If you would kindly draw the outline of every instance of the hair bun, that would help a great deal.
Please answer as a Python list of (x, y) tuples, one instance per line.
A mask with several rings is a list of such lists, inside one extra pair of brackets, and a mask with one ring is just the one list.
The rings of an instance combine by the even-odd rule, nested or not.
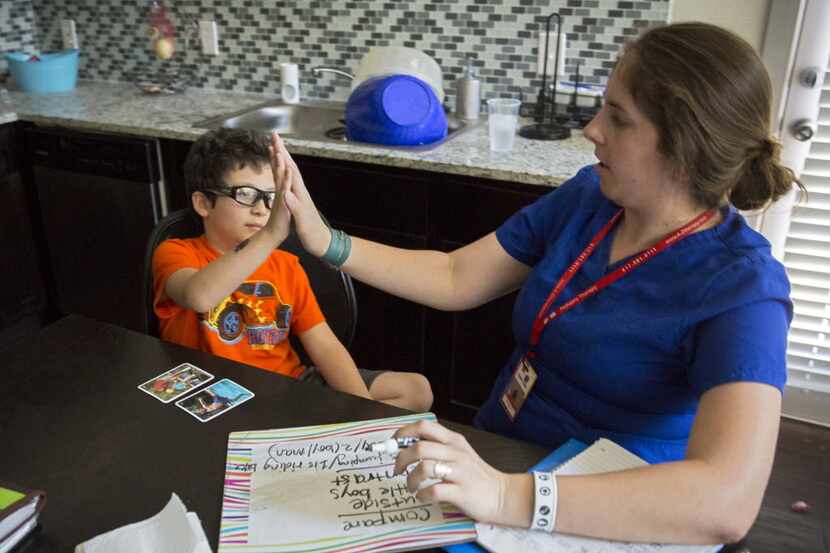
[(766, 207), (785, 194), (796, 184), (803, 190), (803, 186), (795, 175), (792, 170), (780, 164), (781, 144), (776, 138), (769, 136), (760, 140), (756, 146), (748, 154), (744, 172), (730, 193), (729, 198), (732, 204), (739, 209), (748, 210), (758, 209)]
[(768, 137), (760, 140), (755, 152), (754, 157), (759, 161), (767, 161), (771, 159), (777, 159), (780, 148), (780, 143), (776, 140)]

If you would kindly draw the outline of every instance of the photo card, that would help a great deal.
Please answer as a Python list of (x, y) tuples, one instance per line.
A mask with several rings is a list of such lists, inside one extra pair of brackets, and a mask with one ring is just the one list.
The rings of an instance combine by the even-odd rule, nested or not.
[(233, 381), (225, 378), (204, 389), (176, 402), (176, 405), (202, 422), (206, 422), (230, 410), (254, 397), (254, 393)]
[(138, 388), (164, 403), (168, 403), (190, 392), (213, 379), (213, 375), (189, 363), (183, 363), (171, 369), (138, 386)]

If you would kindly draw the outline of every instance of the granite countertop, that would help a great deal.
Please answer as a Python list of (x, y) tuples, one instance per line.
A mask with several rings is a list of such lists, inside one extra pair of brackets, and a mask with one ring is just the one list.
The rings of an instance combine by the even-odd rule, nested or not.
[[(7, 106), (0, 106), (0, 123), (22, 120), (42, 125), (54, 125), (84, 130), (186, 140), (194, 140), (207, 131), (192, 125), (203, 120), (252, 107), (278, 97), (212, 90), (192, 89), (180, 95), (146, 95), (131, 84), (94, 81), (80, 81), (76, 89), (68, 93), (37, 94), (9, 91)], [(300, 140), (286, 136), (285, 141), (290, 153), (480, 177), (537, 185), (552, 186), (559, 184), (574, 174), (583, 166), (595, 162), (592, 144), (577, 130), (570, 139), (559, 141), (535, 141), (517, 136), (513, 151), (504, 154), (489, 151), (488, 129), (485, 121), (434, 149), (426, 151), (408, 151), (348, 143)]]

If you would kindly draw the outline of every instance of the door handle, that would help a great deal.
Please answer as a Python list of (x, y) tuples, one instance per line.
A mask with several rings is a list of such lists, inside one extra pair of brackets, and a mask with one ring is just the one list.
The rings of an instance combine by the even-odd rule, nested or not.
[(818, 128), (815, 122), (809, 119), (799, 119), (792, 124), (790, 128), (790, 132), (795, 139), (799, 141), (804, 142), (811, 140), (817, 132)]
[(817, 67), (808, 67), (801, 70), (799, 74), (799, 81), (801, 85), (808, 89), (814, 89), (819, 83), (819, 77), (823, 71)]

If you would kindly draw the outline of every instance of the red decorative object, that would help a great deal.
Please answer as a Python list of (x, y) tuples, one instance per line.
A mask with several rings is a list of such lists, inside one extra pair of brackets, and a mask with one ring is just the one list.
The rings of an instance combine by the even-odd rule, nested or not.
[(149, 21), (150, 28), (148, 34), (151, 39), (154, 51), (159, 59), (165, 60), (170, 58), (174, 55), (176, 47), (176, 30), (169, 17), (166, 9), (160, 0), (155, 0), (150, 8)]

